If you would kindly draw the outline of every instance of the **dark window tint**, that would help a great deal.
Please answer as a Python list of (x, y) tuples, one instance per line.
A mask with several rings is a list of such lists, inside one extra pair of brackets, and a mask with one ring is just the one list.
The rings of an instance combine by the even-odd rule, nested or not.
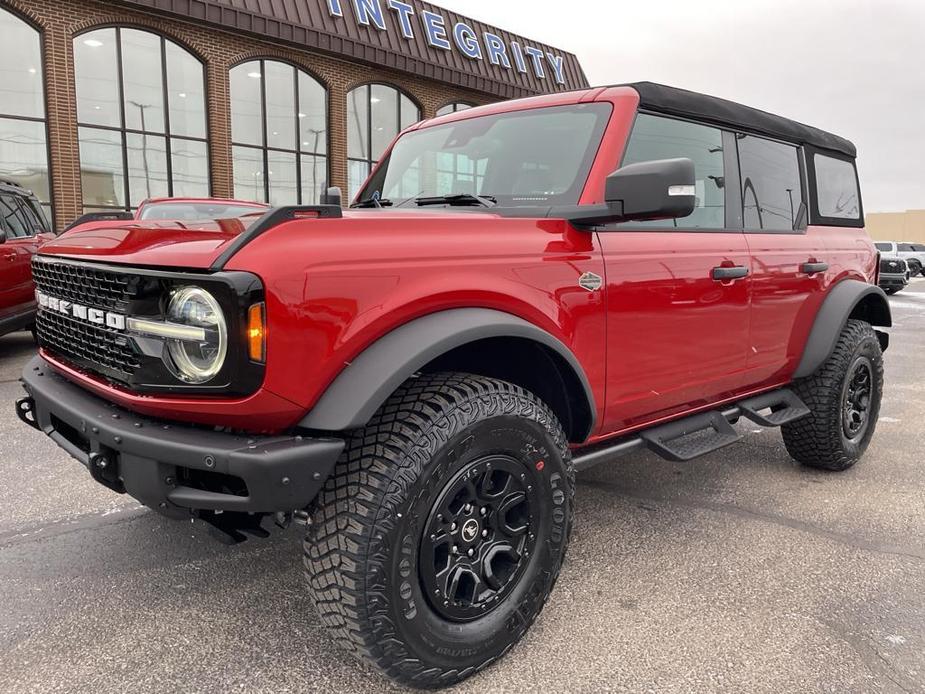
[(0, 195), (0, 215), (3, 219), (5, 229), (10, 236), (16, 238), (28, 236), (32, 235), (32, 230), (15, 196), (13, 195)]
[[(645, 226), (722, 229), (725, 225), (724, 161), (723, 157), (722, 132), (718, 129), (697, 124), (641, 113), (637, 118), (624, 155), (623, 165), (665, 159), (682, 157), (692, 159), (695, 168), (697, 201), (693, 214), (676, 220), (641, 223)], [(634, 222), (633, 226), (641, 225)]]
[(905, 243), (901, 243), (897, 245), (900, 252), (914, 252), (914, 246), (911, 244)]
[(816, 153), (814, 160), (816, 187), (819, 214), (824, 217), (856, 220), (860, 219), (860, 210), (858, 184), (854, 166), (851, 162), (822, 155)]
[(919, 252), (925, 252), (925, 245), (914, 244), (913, 247), (914, 251)]
[(744, 224), (746, 229), (759, 230), (792, 230), (803, 202), (797, 147), (747, 135), (739, 135), (737, 139), (742, 182)]
[(884, 251), (888, 251), (886, 252), (892, 251), (892, 243), (876, 243), (875, 246), (877, 250)]
[(31, 234), (41, 233), (47, 230), (43, 214), (30, 200), (23, 198), (19, 198), (18, 201), (24, 217), (31, 228)]

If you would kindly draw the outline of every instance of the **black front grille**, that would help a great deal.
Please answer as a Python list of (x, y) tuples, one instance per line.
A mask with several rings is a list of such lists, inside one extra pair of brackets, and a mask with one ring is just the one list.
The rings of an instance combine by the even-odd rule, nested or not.
[(88, 265), (64, 262), (57, 262), (38, 257), (33, 260), (32, 270), (36, 288), (54, 297), (105, 310), (124, 311), (135, 290), (135, 283), (132, 275), (94, 268)]
[(41, 345), (52, 352), (78, 364), (122, 381), (128, 381), (140, 365), (140, 361), (129, 339), (119, 332), (89, 324), (76, 319), (47, 310), (42, 310), (37, 314), (36, 327)]
[(907, 268), (905, 261), (900, 259), (881, 259), (880, 266), (880, 273), (886, 273), (897, 274), (905, 272)]
[[(36, 319), (36, 331), (40, 345), (51, 354), (74, 365), (101, 375), (109, 379), (129, 384), (141, 364), (141, 359), (131, 339), (119, 330), (88, 322), (86, 318), (40, 306)], [(32, 263), (33, 276), (37, 289), (50, 297), (74, 303), (84, 307), (122, 314), (127, 313), (129, 303), (138, 294), (139, 276), (100, 268), (87, 264), (36, 257)]]

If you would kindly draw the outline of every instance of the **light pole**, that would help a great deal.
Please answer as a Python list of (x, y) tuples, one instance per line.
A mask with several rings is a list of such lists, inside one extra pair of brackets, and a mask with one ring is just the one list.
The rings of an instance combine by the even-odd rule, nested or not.
[[(325, 129), (310, 129), (307, 131), (314, 135), (314, 142), (312, 152), (313, 159), (312, 172), (312, 183), (315, 194), (317, 194), (318, 189), (317, 180), (317, 169), (318, 159), (317, 154), (320, 135), (325, 132)], [(313, 195), (316, 199), (318, 195)], [(317, 203), (317, 199), (313, 201)]]
[(139, 108), (142, 134), (142, 159), (145, 177), (146, 193), (146, 199), (151, 197), (151, 186), (150, 175), (147, 151), (147, 139), (145, 115), (145, 110), (152, 106), (134, 101), (130, 101), (129, 103)]

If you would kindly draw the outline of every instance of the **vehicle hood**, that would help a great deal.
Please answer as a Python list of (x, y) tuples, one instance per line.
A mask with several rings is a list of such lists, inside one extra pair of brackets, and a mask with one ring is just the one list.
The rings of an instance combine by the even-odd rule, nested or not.
[(53, 255), (111, 264), (207, 269), (229, 244), (255, 222), (256, 219), (236, 219), (196, 222), (92, 222), (75, 227), (42, 246), (42, 255)]
[[(209, 269), (235, 239), (250, 228), (260, 217), (197, 222), (91, 222), (74, 228), (45, 244), (40, 251), (44, 255), (52, 255), (104, 263), (156, 267)], [(477, 208), (384, 209), (344, 210), (342, 219), (301, 219), (282, 222), (279, 226), (300, 225), (300, 232), (309, 233), (320, 225), (350, 224), (352, 232), (361, 232), (365, 228), (386, 226), (403, 229), (403, 222), (415, 221), (418, 228), (430, 218), (436, 225), (451, 220), (463, 219), (473, 221), (480, 217), (497, 217), (489, 211)]]

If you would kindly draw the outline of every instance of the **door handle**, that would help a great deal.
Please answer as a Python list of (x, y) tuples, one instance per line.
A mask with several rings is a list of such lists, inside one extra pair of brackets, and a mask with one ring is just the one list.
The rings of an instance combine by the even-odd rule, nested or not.
[(745, 278), (749, 273), (749, 269), (744, 266), (721, 266), (713, 268), (711, 276), (714, 281), (730, 281)]
[(824, 262), (806, 262), (801, 267), (801, 272), (808, 275), (811, 275), (824, 272), (828, 270), (828, 264)]

